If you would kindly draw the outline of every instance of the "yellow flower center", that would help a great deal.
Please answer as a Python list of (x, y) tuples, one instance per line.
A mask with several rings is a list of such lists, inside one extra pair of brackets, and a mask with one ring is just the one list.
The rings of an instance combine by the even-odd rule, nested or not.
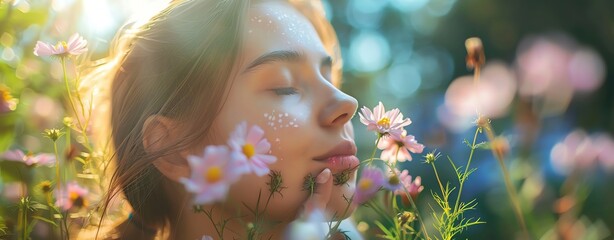
[(221, 168), (217, 166), (212, 166), (214, 167), (210, 167), (204, 174), (204, 177), (207, 182), (213, 183), (217, 182), (222, 179), (222, 174), (223, 176), (222, 170)]
[(360, 188), (358, 189), (364, 190), (362, 191), (370, 189), (373, 184), (373, 181), (370, 179), (361, 179), (361, 180), (358, 187)]
[(11, 92), (5, 91), (7, 90), (0, 89), (0, 100), (5, 101), (3, 102), (7, 102), (12, 99), (12, 97), (10, 93)]
[(255, 149), (253, 145), (251, 144), (245, 144), (242, 149), (243, 152), (245, 156), (249, 159), (253, 156), (255, 155)]
[(79, 194), (75, 192), (70, 192), (69, 195), (69, 199), (72, 201), (74, 201), (78, 199), (79, 198), (80, 198)]
[(394, 185), (398, 185), (400, 183), (400, 179), (395, 175), (391, 175), (393, 176), (390, 176), (389, 181), (388, 179), (389, 184)]
[(62, 47), (65, 53), (68, 49), (68, 46), (66, 42), (64, 41), (60, 41), (62, 42), (58, 42), (57, 46), (56, 44), (56, 49)]
[(384, 117), (377, 122), (378, 125), (388, 127), (390, 124), (390, 119), (386, 117)]

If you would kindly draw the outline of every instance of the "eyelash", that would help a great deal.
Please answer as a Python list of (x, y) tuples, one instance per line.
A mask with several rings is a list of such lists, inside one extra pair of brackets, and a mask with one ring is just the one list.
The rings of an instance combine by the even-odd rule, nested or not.
[(287, 87), (285, 88), (281, 88), (273, 89), (276, 95), (283, 96), (289, 95), (293, 95), (298, 93), (297, 89), (293, 87)]

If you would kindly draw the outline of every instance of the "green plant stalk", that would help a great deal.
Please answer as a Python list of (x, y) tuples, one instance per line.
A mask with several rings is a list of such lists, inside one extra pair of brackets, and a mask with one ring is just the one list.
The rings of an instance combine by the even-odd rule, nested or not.
[(19, 239), (26, 240), (28, 239), (27, 228), (27, 206), (25, 206), (25, 203), (23, 198), (22, 197), (19, 210), (18, 221), (20, 224), (21, 225), (20, 230), (22, 231), (21, 234), (21, 238)]
[(87, 115), (84, 114), (86, 114), (85, 109), (81, 95), (79, 90), (78, 87), (80, 83), (77, 81), (75, 85), (75, 93), (79, 104), (81, 109), (81, 113), (83, 114), (83, 118), (85, 119), (85, 124), (82, 125), (80, 130), (85, 142), (84, 143), (85, 147), (88, 149), (89, 153), (92, 153), (93, 151), (92, 147), (90, 146), (89, 139), (87, 136), (87, 128), (89, 124), (91, 117), (91, 113), (93, 105), (93, 96), (92, 94), (88, 110)]
[(417, 207), (417, 206), (413, 200), (413, 199), (409, 193), (409, 192), (405, 186), (403, 186), (403, 187), (412, 207), (415, 209), (417, 218), (420, 222), (421, 227), (427, 240), (428, 240), (432, 239), (430, 238), (424, 223), (422, 219), (421, 215)]
[(443, 195), (444, 193), (444, 189), (439, 176), (438, 173), (438, 172), (435, 165), (434, 166), (434, 162), (431, 163), (431, 164), (435, 174), (439, 185)]
[[(414, 202), (413, 199), (409, 193), (408, 189), (403, 185), (403, 188), (405, 193), (409, 200), (411, 205), (416, 211), (416, 216), (417, 218), (420, 222), (421, 228), (427, 240), (432, 238), (429, 237), (429, 236), (423, 221), (422, 222), (422, 218), (417, 206)], [(386, 162), (385, 163), (390, 169), (394, 169)]]
[[(66, 62), (65, 57), (60, 57), (61, 61), (65, 85), (69, 100), (72, 110), (76, 116), (77, 112), (73, 99), (71, 92), (66, 69)], [(84, 125), (81, 121), (79, 117), (76, 117), (78, 125), (83, 136), (85, 142), (84, 143), (85, 147), (90, 151), (90, 154), (92, 152), (87, 135), (86, 128), (87, 128), (87, 124), (89, 124), (89, 117), (85, 119), (87, 119), (87, 123)], [(76, 91), (78, 98), (82, 111), (83, 115), (84, 113), (84, 107), (79, 93)]]
[(202, 211), (209, 219), (213, 225), (216, 232), (220, 238), (220, 239), (224, 239), (223, 236), (223, 229), (221, 230), (219, 230), (212, 217), (213, 206), (210, 210), (210, 212), (207, 212), (207, 211), (203, 209), (203, 211)]
[[(66, 68), (66, 62), (65, 57), (60, 57), (63, 72), (63, 76), (69, 100), (69, 102), (74, 113), (76, 114), (77, 112), (73, 101), (71, 92), (69, 84), (68, 79)], [(78, 123), (80, 128), (83, 129), (82, 123), (81, 122), (79, 118), (77, 118), (77, 123)]]
[(442, 216), (442, 220), (445, 215), (445, 232), (440, 232), (441, 235), (443, 239), (451, 239), (452, 237), (452, 233), (451, 229), (454, 222), (454, 220), (450, 215), (449, 202), (448, 198), (449, 194), (447, 194), (448, 192), (446, 187), (444, 190), (443, 184), (442, 184), (437, 170), (435, 164), (434, 166), (434, 162), (431, 163), (433, 169), (440, 188), (442, 195), (440, 196), (444, 199), (442, 199), (445, 203), (444, 211)]
[[(56, 186), (55, 191), (59, 191), (62, 187), (63, 179), (61, 172), (61, 159), (58, 153), (57, 146), (57, 142), (53, 140), (54, 152), (56, 159)], [(61, 213), (60, 214), (60, 218), (61, 216), (60, 223), (60, 233), (61, 239), (65, 239), (63, 234), (65, 229), (62, 229), (62, 227), (65, 227), (67, 231), (67, 228), (65, 220), (65, 215)], [(68, 232), (65, 233), (68, 234)]]
[[(336, 232), (341, 223), (341, 219), (340, 221), (337, 221), (337, 222), (333, 228), (330, 228), (326, 238), (324, 239), (330, 239), (328, 238), (332, 236), (332, 233)], [(344, 210), (343, 214), (341, 215), (344, 216), (346, 214), (349, 209), (349, 208), (352, 203), (354, 196), (353, 194), (352, 197), (348, 200), (348, 204)]]
[(375, 146), (373, 150), (370, 158), (367, 163), (367, 165), (371, 165), (374, 159), (375, 154), (377, 150), (377, 146), (379, 142), (382, 137), (381, 133), (380, 135), (379, 133), (378, 136), (376, 140)]
[(472, 143), (470, 154), (469, 158), (462, 177), (459, 182), (459, 189), (454, 207), (453, 212), (457, 212), (460, 201), (461, 194), (463, 189), (464, 183), (466, 179), (466, 175), (469, 169), (475, 150), (475, 145), (477, 138), (477, 136), (481, 128), (480, 127), (476, 128), (476, 129)]
[(54, 142), (53, 140), (54, 152), (56, 159), (56, 189), (55, 189), (56, 191), (59, 190), (63, 181), (62, 182), (61, 171), (61, 159), (59, 156), (57, 148), (57, 144), (55, 140)]
[[(510, 176), (504, 161), (503, 157), (496, 153), (492, 148), (493, 154), (498, 161), (502, 171), (504, 180), (510, 201), (512, 202), (515, 214), (524, 233), (528, 239), (529, 234), (521, 208), (520, 203), (518, 199), (518, 195), (514, 186), (512, 185)], [(488, 124), (485, 130), (488, 139), (491, 143), (494, 139), (495, 135), (490, 124)]]

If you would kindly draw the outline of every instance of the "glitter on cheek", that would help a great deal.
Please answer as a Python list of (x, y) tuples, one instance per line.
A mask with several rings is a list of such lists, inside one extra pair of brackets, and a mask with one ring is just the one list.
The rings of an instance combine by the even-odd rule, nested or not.
[(296, 118), (291, 118), (291, 115), (288, 113), (276, 113), (274, 109), (272, 112), (268, 113), (264, 113), (263, 116), (264, 117), (266, 121), (266, 125), (272, 127), (275, 131), (279, 129), (288, 128), (294, 127), (294, 128), (298, 127), (298, 123)]

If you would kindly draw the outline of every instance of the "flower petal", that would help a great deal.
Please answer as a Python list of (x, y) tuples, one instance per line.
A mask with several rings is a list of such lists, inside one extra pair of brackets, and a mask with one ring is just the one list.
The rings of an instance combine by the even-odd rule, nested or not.
[(55, 163), (56, 159), (54, 155), (52, 154), (40, 154), (28, 159), (29, 161), (30, 159), (30, 163), (31, 164), (25, 163), (29, 165), (34, 164), (50, 166), (53, 166)]
[(262, 139), (255, 147), (255, 149), (256, 153), (265, 154), (269, 152), (270, 150), (271, 145), (266, 139)]
[(56, 53), (56, 51), (53, 45), (41, 41), (37, 41), (33, 53), (37, 56), (46, 56), (55, 55)]
[(380, 101), (376, 107), (375, 107), (373, 112), (375, 121), (379, 121), (381, 118), (385, 116), (385, 108), (382, 102)]
[(256, 125), (255, 125), (251, 127), (246, 137), (246, 142), (255, 145), (263, 138), (264, 134), (264, 130), (258, 126)]
[(270, 155), (256, 155), (254, 158), (257, 160), (267, 164), (271, 164), (276, 162), (277, 158), (277, 157)]
[(15, 149), (3, 153), (0, 157), (0, 158), (8, 160), (17, 161), (23, 161), (25, 155), (23, 151), (16, 149)]

